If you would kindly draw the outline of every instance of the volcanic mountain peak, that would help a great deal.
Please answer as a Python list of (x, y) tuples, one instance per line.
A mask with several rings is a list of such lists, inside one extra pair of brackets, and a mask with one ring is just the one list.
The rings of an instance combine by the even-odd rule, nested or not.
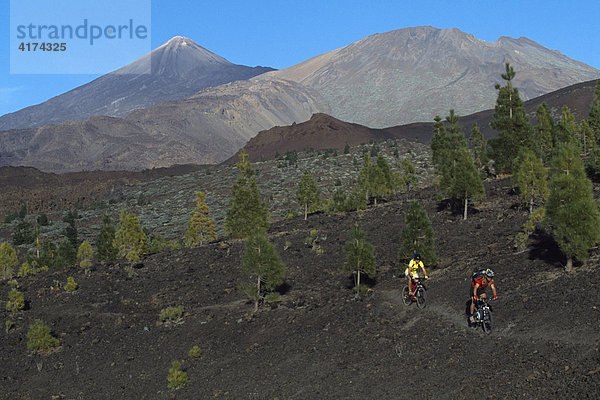
[[(153, 75), (172, 76), (182, 77), (191, 72), (202, 68), (209, 69), (234, 65), (227, 60), (208, 50), (197, 44), (191, 39), (181, 36), (176, 36), (171, 39), (151, 52), (130, 64), (114, 72), (114, 74), (129, 74), (152, 73)], [(151, 65), (151, 71), (148, 70)]]

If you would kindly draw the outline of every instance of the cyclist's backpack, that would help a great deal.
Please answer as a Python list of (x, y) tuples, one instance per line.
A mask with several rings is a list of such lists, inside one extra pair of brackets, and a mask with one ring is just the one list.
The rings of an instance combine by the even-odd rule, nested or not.
[(473, 272), (472, 277), (472, 282), (475, 283), (476, 279), (477, 279), (481, 277), (485, 274), (485, 270), (479, 270), (475, 272)]

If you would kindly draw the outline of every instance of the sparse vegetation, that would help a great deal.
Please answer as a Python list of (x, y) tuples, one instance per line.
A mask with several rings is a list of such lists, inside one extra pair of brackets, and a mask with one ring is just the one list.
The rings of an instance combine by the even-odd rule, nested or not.
[(284, 281), (286, 273), (286, 269), (279, 255), (263, 230), (256, 230), (246, 241), (245, 247), (242, 259), (242, 271), (257, 283), (242, 287), (246, 293), (254, 302), (254, 313), (258, 310), (260, 299), (263, 291), (270, 292), (274, 291), (277, 286), (281, 285)]
[(169, 373), (167, 378), (168, 384), (168, 388), (172, 390), (176, 390), (180, 389), (184, 387), (188, 384), (188, 376), (186, 372), (181, 370), (181, 363), (177, 361), (173, 361), (172, 366), (169, 370)]
[(2, 279), (4, 280), (12, 278), (13, 274), (13, 267), (16, 266), (18, 261), (15, 249), (7, 242), (2, 242), (0, 245), (0, 268), (2, 271)]
[(78, 289), (78, 285), (75, 281), (73, 277), (69, 276), (67, 280), (67, 282), (64, 288), (67, 292), (71, 293)]
[(352, 231), (350, 240), (346, 242), (345, 248), (347, 259), (346, 263), (344, 265), (344, 271), (353, 273), (355, 285), (354, 290), (358, 296), (366, 291), (361, 285), (361, 274), (365, 274), (371, 278), (375, 276), (376, 271), (375, 266), (374, 249), (372, 245), (365, 240), (365, 233), (359, 228), (358, 224), (355, 224)]
[(190, 358), (194, 358), (195, 359), (199, 358), (203, 355), (203, 351), (196, 345), (195, 345), (190, 349), (188, 354)]
[(27, 335), (28, 342), (27, 347), (30, 351), (35, 352), (45, 352), (53, 349), (59, 346), (60, 344), (59, 340), (52, 336), (49, 327), (45, 325), (43, 321), (38, 318), (29, 328)]
[(217, 240), (217, 236), (214, 219), (210, 218), (210, 213), (208, 207), (205, 202), (206, 195), (200, 191), (196, 193), (196, 205), (195, 212), (190, 219), (185, 234), (185, 240), (186, 246), (191, 247), (204, 244), (205, 242)]
[(77, 254), (77, 259), (80, 267), (87, 273), (92, 265), (93, 251), (91, 245), (85, 239), (79, 247)]
[(120, 222), (115, 234), (114, 244), (118, 251), (118, 257), (123, 257), (133, 263), (139, 262), (141, 254), (144, 254), (147, 249), (148, 240), (146, 234), (142, 231), (141, 225), (137, 216), (133, 214), (130, 214), (123, 210), (120, 216)]
[(236, 238), (243, 238), (247, 236), (257, 229), (268, 229), (269, 225), (267, 219), (269, 214), (267, 206), (261, 198), (255, 179), (255, 172), (248, 159), (248, 155), (243, 151), (240, 154), (240, 162), (236, 165), (241, 175), (234, 184), (232, 190), (232, 195), (227, 212), (225, 220), (225, 226), (226, 232)]
[(24, 294), (17, 289), (13, 287), (9, 293), (9, 299), (6, 305), (6, 310), (13, 313), (16, 313), (24, 309), (25, 305)]
[(179, 306), (175, 307), (168, 307), (161, 310), (159, 317), (159, 321), (167, 325), (172, 324), (178, 324), (182, 322), (183, 318), (184, 310), (184, 306)]

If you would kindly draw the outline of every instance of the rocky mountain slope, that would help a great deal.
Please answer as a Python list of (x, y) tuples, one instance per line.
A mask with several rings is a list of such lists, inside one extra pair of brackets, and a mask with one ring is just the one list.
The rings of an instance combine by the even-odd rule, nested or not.
[(181, 99), (205, 88), (239, 80), (244, 80), (274, 69), (265, 67), (251, 67), (234, 64), (200, 46), (188, 38), (177, 36), (130, 64), (38, 105), (32, 106), (0, 117), (0, 130), (29, 128), (66, 121), (83, 121), (94, 115), (122, 117), (137, 109), (148, 107), (165, 101)]
[(527, 100), (570, 85), (600, 77), (599, 70), (569, 58), (557, 51), (548, 49), (524, 37), (517, 39), (502, 37), (494, 42), (487, 42), (455, 29), (438, 29), (431, 27), (413, 27), (369, 36), (345, 47), (322, 54), (304, 62), (285, 69), (264, 74), (254, 79), (266, 79), (273, 77), (295, 81), (318, 91), (327, 101), (334, 117), (375, 128), (380, 128), (417, 122), (432, 121), (436, 114), (442, 115), (453, 107), (459, 115), (467, 115), (493, 107), (496, 97), (494, 85), (501, 82), (500, 74), (504, 72), (504, 65), (507, 61), (514, 67), (516, 74), (514, 86), (519, 88), (522, 98)]
[[(405, 139), (425, 144), (429, 143), (433, 134), (433, 121), (403, 125), (380, 129), (369, 128), (360, 124), (345, 122), (328, 115), (320, 113), (312, 116), (310, 120), (302, 123), (285, 126), (278, 126), (262, 132), (250, 139), (243, 148), (252, 161), (272, 158), (277, 154), (283, 154), (288, 151), (301, 151), (312, 148), (316, 150), (329, 149), (343, 149), (346, 144), (353, 145), (374, 141), (390, 139)], [(570, 86), (524, 102), (524, 107), (530, 117), (531, 123), (535, 124), (536, 109), (544, 102), (548, 105), (556, 122), (560, 120), (563, 106), (569, 107), (577, 122), (588, 117), (590, 108), (594, 95), (596, 80)], [(477, 123), (485, 137), (489, 138), (499, 134), (489, 126), (493, 118), (494, 109), (460, 117), (459, 122), (464, 134), (468, 137), (474, 124)], [(239, 152), (228, 160), (229, 163), (237, 162)], [(444, 117), (448, 112), (440, 115)]]
[[(30, 307), (14, 317), (1, 307), (2, 318), (15, 323), (3, 333), (0, 370), (5, 398), (35, 399), (44, 398), (228, 399), (405, 398), (475, 399), (480, 398), (597, 398), (600, 394), (599, 312), (600, 254), (595, 249), (588, 264), (567, 275), (561, 268), (562, 260), (554, 242), (540, 234), (533, 238), (527, 251), (515, 254), (511, 243), (528, 214), (516, 206), (509, 178), (486, 183), (487, 197), (465, 221), (439, 204), (433, 187), (410, 192), (360, 213), (311, 215), (306, 222), (301, 217), (273, 223), (269, 234), (288, 269), (281, 302), (272, 307), (262, 306), (256, 315), (236, 287), (246, 280), (239, 267), (244, 242), (223, 240), (203, 247), (161, 253), (144, 258), (130, 277), (123, 262), (95, 265), (89, 275), (73, 269), (18, 280)], [(434, 228), (439, 265), (429, 268), (427, 307), (423, 310), (401, 304), (400, 292), (405, 282), (397, 256), (404, 213), (412, 199), (424, 205)], [(343, 247), (352, 224), (358, 221), (376, 250), (377, 278), (367, 282), (374, 291), (362, 300), (353, 299), (352, 279), (341, 270), (345, 259)], [(490, 336), (467, 326), (464, 313), (472, 269), (493, 267), (500, 298), (493, 306), (495, 326)], [(60, 348), (47, 354), (28, 354), (26, 331), (34, 319), (42, 319), (60, 341)], [(173, 361), (180, 361), (189, 379), (187, 386), (176, 391), (167, 389), (167, 377)], [(163, 308), (183, 306), (183, 319), (177, 324), (162, 324), (158, 317)], [(305, 239), (316, 229), (321, 253), (315, 252)], [(69, 275), (80, 285), (72, 294), (63, 289)], [(192, 358), (188, 351), (195, 345), (202, 350), (201, 358)], [(9, 286), (1, 284), (1, 296), (5, 300)]]
[(204, 90), (183, 100), (167, 102), (133, 112), (124, 118), (97, 116), (82, 122), (67, 122), (35, 128), (0, 132), (0, 166), (31, 166), (47, 172), (62, 172), (92, 170), (137, 170), (191, 163), (202, 164), (217, 163), (228, 158), (260, 130), (306, 120), (314, 113), (328, 108), (314, 91), (292, 82), (274, 79), (267, 81), (239, 81)]

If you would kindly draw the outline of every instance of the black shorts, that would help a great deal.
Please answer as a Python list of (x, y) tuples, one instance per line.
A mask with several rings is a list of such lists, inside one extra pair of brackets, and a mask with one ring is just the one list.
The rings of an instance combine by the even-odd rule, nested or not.
[[(480, 294), (486, 293), (486, 287), (479, 287), (477, 290), (477, 296), (479, 297), (482, 295)], [(474, 294), (474, 288), (475, 287), (471, 286), (470, 291), (470, 297), (472, 298)]]

